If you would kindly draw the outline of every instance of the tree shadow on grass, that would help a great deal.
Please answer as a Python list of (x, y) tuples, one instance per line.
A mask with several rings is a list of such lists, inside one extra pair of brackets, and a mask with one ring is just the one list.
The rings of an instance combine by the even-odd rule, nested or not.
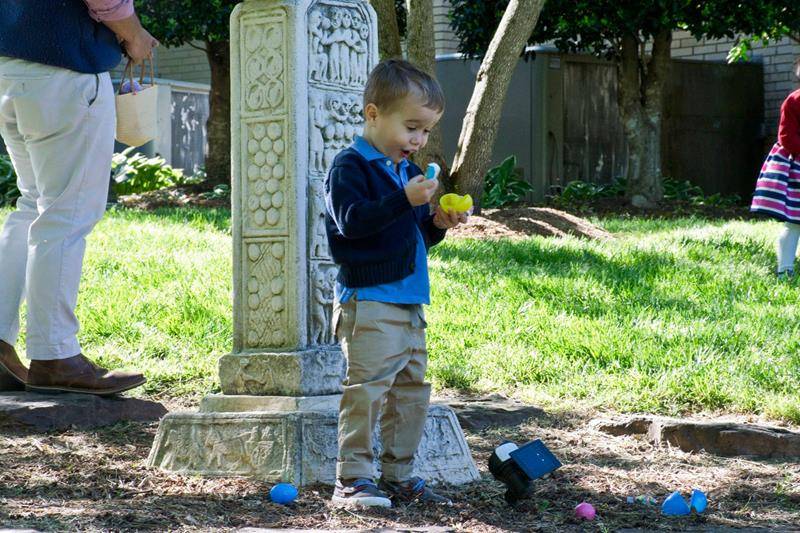
[[(705, 317), (707, 300), (702, 301), (701, 305), (675, 293), (677, 289), (693, 283), (702, 285), (710, 282), (717, 272), (706, 265), (687, 263), (668, 251), (633, 249), (620, 254), (606, 255), (593, 250), (562, 246), (554, 247), (540, 240), (500, 241), (496, 242), (470, 241), (470, 245), (444, 246), (436, 248), (434, 254), (437, 259), (455, 264), (462, 263), (469, 265), (469, 276), (482, 276), (491, 283), (502, 278), (509, 280), (533, 299), (549, 296), (558, 299), (558, 306), (565, 311), (584, 316), (599, 316), (608, 313), (608, 306), (594, 294), (542, 294), (554, 289), (543, 285), (542, 279), (552, 278), (589, 282), (591, 286), (600, 287), (600, 295), (610, 295), (616, 301), (625, 301), (657, 309), (674, 311), (689, 317)], [(744, 258), (758, 251), (762, 256), (750, 260), (766, 263), (771, 260), (761, 248), (754, 248), (755, 244), (741, 243), (737, 245), (724, 241), (717, 247), (735, 251)], [(720, 298), (730, 298), (728, 293), (719, 293)], [(671, 277), (677, 285), (665, 283)], [(555, 289), (571, 290), (566, 285)], [(729, 265), (719, 265), (721, 270)]]

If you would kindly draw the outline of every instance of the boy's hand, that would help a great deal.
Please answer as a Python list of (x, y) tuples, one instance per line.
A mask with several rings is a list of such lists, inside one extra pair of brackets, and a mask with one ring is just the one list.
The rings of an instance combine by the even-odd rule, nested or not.
[(450, 229), (462, 223), (466, 223), (471, 213), (472, 209), (467, 212), (458, 213), (454, 211), (449, 213), (440, 206), (437, 206), (433, 221), (434, 225), (440, 229)]
[(410, 204), (415, 207), (429, 203), (435, 193), (438, 186), (438, 180), (434, 179), (427, 179), (422, 175), (418, 175), (409, 181), (404, 190)]

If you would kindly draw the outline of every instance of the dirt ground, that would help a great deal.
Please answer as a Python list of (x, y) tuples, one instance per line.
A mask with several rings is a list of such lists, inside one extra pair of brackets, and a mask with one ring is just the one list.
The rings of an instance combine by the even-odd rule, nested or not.
[(448, 231), (448, 236), (454, 237), (484, 239), (501, 238), (523, 238), (534, 235), (539, 235), (549, 237), (561, 237), (569, 235), (593, 239), (604, 239), (613, 238), (610, 233), (584, 219), (561, 210), (547, 207), (519, 207), (515, 208), (494, 209), (484, 210), (480, 216), (476, 215), (470, 217), (467, 223)]
[[(330, 486), (303, 487), (295, 505), (284, 507), (269, 502), (269, 484), (249, 479), (200, 477), (177, 475), (146, 469), (145, 463), (157, 425), (125, 423), (98, 431), (70, 431), (56, 434), (0, 433), (0, 528), (30, 528), (45, 531), (63, 530), (224, 531), (247, 527), (307, 529), (349, 529), (438, 527), (456, 531), (482, 532), (507, 531), (724, 531), (735, 528), (753, 528), (774, 531), (800, 531), (800, 466), (795, 462), (718, 457), (655, 447), (641, 437), (615, 437), (595, 431), (589, 423), (593, 418), (612, 414), (591, 412), (546, 412), (531, 406), (518, 406), (516, 411), (479, 405), (469, 410), (469, 398), (450, 397), (449, 401), (458, 403), (463, 426), (482, 480), (473, 484), (442, 489), (456, 502), (452, 507), (425, 507), (416, 505), (386, 510), (351, 512), (329, 507)], [(540, 437), (565, 465), (548, 479), (536, 481), (534, 497), (511, 509), (502, 499), (503, 486), (492, 479), (485, 465), (491, 450), (506, 438), (521, 444)], [(626, 503), (626, 496), (651, 495), (661, 500), (675, 489), (686, 494), (699, 487), (709, 495), (709, 508), (703, 516), (662, 517), (657, 506)], [(599, 512), (595, 522), (578, 523), (572, 509), (583, 500), (592, 503)]]
[(117, 203), (120, 207), (147, 210), (169, 207), (230, 208), (231, 204), (230, 196), (225, 194), (219, 195), (214, 195), (208, 183), (204, 182), (198, 184), (168, 187), (163, 189), (138, 194), (124, 195), (117, 198)]

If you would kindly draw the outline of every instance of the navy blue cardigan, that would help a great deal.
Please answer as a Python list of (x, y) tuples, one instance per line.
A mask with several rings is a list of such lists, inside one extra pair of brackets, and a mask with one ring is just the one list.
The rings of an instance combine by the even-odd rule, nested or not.
[(12, 57), (43, 64), (66, 68), (78, 72), (94, 74), (108, 71), (117, 65), (121, 58), (121, 48), (114, 33), (104, 25), (93, 20), (83, 0), (0, 0), (0, 56)]
[[(435, 227), (428, 204), (413, 208), (404, 191), (380, 165), (380, 160), (368, 162), (354, 148), (348, 148), (336, 156), (325, 183), (327, 209), (326, 218), (326, 231), (333, 261), (340, 267), (338, 281), (350, 288), (373, 286), (400, 280), (411, 274), (414, 270), (416, 250), (416, 235), (415, 226), (420, 228), (427, 250), (445, 237), (446, 230)], [(412, 163), (408, 170), (410, 177), (422, 174), (421, 169)]]

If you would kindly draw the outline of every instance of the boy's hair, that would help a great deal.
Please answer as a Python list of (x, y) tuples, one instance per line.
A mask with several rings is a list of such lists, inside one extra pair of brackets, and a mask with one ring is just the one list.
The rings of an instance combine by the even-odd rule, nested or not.
[(416, 94), (422, 98), (424, 107), (443, 113), (445, 105), (445, 98), (440, 85), (435, 79), (409, 62), (401, 59), (389, 59), (381, 62), (372, 70), (367, 81), (364, 93), (364, 109), (370, 103), (375, 104), (381, 110), (391, 110), (395, 104), (410, 94)]

